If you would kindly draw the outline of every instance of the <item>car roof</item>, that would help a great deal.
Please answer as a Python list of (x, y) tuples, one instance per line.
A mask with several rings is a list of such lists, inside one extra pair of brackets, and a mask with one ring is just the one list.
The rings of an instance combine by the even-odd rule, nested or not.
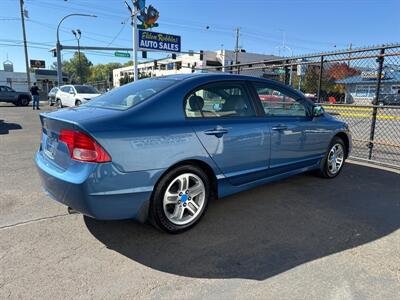
[(190, 79), (202, 77), (200, 78), (219, 78), (223, 80), (224, 79), (256, 79), (256, 77), (250, 76), (233, 74), (220, 72), (194, 72), (196, 73), (178, 74), (162, 76), (156, 77), (159, 79), (185, 80)]

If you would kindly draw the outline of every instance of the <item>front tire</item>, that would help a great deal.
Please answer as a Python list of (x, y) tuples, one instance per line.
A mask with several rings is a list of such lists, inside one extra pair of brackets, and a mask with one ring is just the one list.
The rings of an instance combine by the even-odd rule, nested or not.
[(28, 106), (30, 101), (28, 98), (24, 97), (23, 97), (19, 99), (18, 102), (18, 106)]
[(334, 137), (332, 140), (324, 158), (321, 162), (319, 173), (320, 176), (324, 178), (334, 178), (339, 175), (343, 167), (345, 160), (347, 156), (346, 149), (345, 145), (342, 139), (338, 137)]
[(56, 101), (57, 107), (58, 108), (60, 109), (63, 108), (62, 102), (61, 99), (57, 99)]
[(192, 165), (184, 165), (176, 168), (165, 174), (155, 188), (152, 196), (150, 208), (150, 220), (153, 225), (160, 229), (169, 233), (179, 233), (189, 229), (196, 225), (204, 214), (207, 208), (208, 202), (211, 196), (211, 183), (206, 173), (201, 169)]
[(75, 105), (76, 106), (80, 106), (82, 104), (81, 100), (76, 100)]

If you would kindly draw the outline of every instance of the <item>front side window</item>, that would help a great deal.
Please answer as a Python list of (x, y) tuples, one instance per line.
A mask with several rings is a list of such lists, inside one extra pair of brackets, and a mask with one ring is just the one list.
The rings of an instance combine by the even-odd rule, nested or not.
[(143, 79), (133, 83), (125, 85), (121, 87), (111, 90), (111, 91), (99, 96), (83, 105), (87, 106), (114, 109), (125, 110), (129, 108), (133, 107), (142, 102), (148, 99), (152, 96), (164, 90), (173, 85), (178, 81), (174, 80), (156, 78), (151, 78), (147, 79)]
[(301, 103), (297, 101), (286, 93), (278, 90), (268, 85), (260, 83), (254, 83), (255, 88), (262, 105), (265, 112), (266, 116), (290, 116), (303, 117), (307, 116), (306, 110), (305, 106)]
[(204, 86), (190, 93), (186, 98), (185, 113), (188, 118), (199, 118), (210, 117), (214, 118), (223, 117), (248, 117), (255, 116), (255, 112), (252, 105), (249, 97), (243, 85), (238, 83), (227, 82), (225, 83), (212, 84)]

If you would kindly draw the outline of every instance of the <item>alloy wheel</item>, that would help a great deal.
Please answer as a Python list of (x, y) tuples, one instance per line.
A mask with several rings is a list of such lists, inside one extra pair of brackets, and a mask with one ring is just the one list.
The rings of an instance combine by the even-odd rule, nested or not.
[(206, 193), (204, 184), (200, 177), (192, 173), (185, 173), (174, 178), (168, 186), (164, 194), (163, 201), (163, 208), (165, 215), (169, 221), (176, 225), (185, 225), (190, 223), (196, 219), (201, 213), (204, 207)]
[(328, 161), (328, 168), (329, 172), (333, 175), (337, 174), (340, 170), (343, 164), (344, 160), (344, 150), (342, 145), (338, 143), (335, 143), (329, 151), (327, 163)]

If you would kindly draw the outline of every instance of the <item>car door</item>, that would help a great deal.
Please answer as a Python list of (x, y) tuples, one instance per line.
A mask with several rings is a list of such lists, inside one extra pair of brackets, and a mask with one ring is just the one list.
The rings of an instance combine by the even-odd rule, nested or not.
[(193, 129), (207, 152), (231, 184), (240, 185), (264, 177), (268, 167), (270, 133), (257, 114), (253, 101), (249, 95), (249, 91), (245, 83), (234, 81), (224, 81), (201, 86), (189, 93), (186, 99), (185, 110), (187, 122)]
[(63, 105), (71, 107), (72, 106), (74, 106), (74, 95), (73, 95), (70, 93), (74, 91), (73, 90), (71, 86), (66, 86), (62, 88), (63, 93), (62, 94), (62, 99)]
[(15, 91), (9, 87), (7, 86), (3, 86), (2, 89), (2, 96), (3, 100), (10, 101), (16, 100), (15, 99)]
[(267, 126), (271, 128), (271, 135), (270, 164), (271, 174), (283, 172), (306, 167), (317, 163), (324, 154), (329, 131), (318, 122), (314, 122), (312, 115), (312, 108), (310, 103), (298, 94), (280, 85), (276, 85), (260, 81), (252, 83), (259, 102), (263, 109), (265, 114), (264, 118)]

